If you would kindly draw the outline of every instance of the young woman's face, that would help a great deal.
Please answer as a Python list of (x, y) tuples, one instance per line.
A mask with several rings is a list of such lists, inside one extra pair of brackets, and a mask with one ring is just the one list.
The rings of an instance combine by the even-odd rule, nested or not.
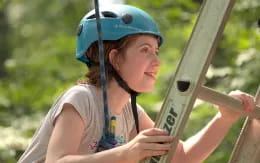
[(119, 67), (119, 73), (121, 76), (127, 83), (130, 88), (138, 92), (148, 92), (152, 90), (153, 89), (156, 78), (157, 73), (160, 65), (160, 60), (158, 59), (159, 49), (158, 45), (158, 41), (154, 36), (148, 35), (139, 35), (136, 40), (128, 46), (125, 52), (123, 59), (120, 60)]

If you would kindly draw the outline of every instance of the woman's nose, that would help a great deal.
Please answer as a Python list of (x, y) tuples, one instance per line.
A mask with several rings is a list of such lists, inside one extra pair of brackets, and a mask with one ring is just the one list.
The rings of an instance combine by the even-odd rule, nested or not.
[(153, 60), (152, 65), (158, 67), (160, 66), (161, 62), (158, 56), (159, 55), (154, 55), (154, 56)]

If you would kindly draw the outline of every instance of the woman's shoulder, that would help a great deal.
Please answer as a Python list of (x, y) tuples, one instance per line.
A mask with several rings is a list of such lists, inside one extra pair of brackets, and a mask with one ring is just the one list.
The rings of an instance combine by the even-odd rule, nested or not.
[(62, 95), (61, 94), (57, 100), (56, 100), (55, 104), (64, 103), (64, 102), (71, 103), (80, 103), (88, 105), (92, 101), (96, 100), (96, 89), (94, 86), (87, 84), (78, 84), (70, 87), (65, 91), (64, 91)]
[(65, 94), (72, 94), (87, 95), (91, 95), (95, 94), (95, 87), (91, 85), (87, 84), (78, 84), (73, 86), (72, 86), (65, 91)]
[(59, 115), (63, 108), (63, 106), (65, 103), (70, 104), (73, 106), (76, 111), (77, 111), (84, 121), (85, 122), (87, 122), (87, 118), (86, 117), (91, 114), (89, 113), (93, 110), (90, 108), (94, 106), (95, 94), (95, 87), (87, 84), (80, 84), (72, 86), (65, 91), (57, 100), (52, 107), (51, 110), (50, 115), (51, 113), (51, 121), (54, 121), (57, 116)]

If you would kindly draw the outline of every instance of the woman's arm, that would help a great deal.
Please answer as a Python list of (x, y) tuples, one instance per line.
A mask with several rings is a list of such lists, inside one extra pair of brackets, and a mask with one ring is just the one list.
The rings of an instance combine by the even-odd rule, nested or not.
[[(63, 163), (86, 163), (90, 162), (101, 163), (136, 163), (145, 158), (146, 157), (156, 156), (165, 154), (171, 147), (169, 143), (173, 140), (172, 137), (168, 136), (168, 133), (162, 130), (158, 129), (148, 129), (141, 132), (132, 140), (128, 143), (124, 145), (115, 148), (100, 152), (92, 154), (85, 155), (81, 155), (77, 153), (82, 135), (83, 135), (84, 125), (83, 121), (80, 116), (76, 111), (74, 107), (70, 104), (64, 104), (61, 114), (57, 118), (50, 140), (47, 151), (46, 159), (46, 163), (56, 163), (54, 162)], [(160, 144), (157, 142), (164, 142), (164, 144)]]
[(69, 162), (73, 163), (73, 162), (77, 163), (84, 162), (84, 163), (91, 162), (118, 162), (122, 159), (121, 152), (117, 149), (110, 150), (89, 155), (80, 155), (77, 153), (82, 135), (83, 135), (84, 125), (83, 121), (78, 113), (75, 109), (72, 104), (64, 104), (62, 111), (56, 120), (52, 135), (51, 136), (47, 151), (46, 159), (46, 163), (63, 162)]
[[(206, 159), (216, 148), (221, 142), (225, 136), (228, 132), (230, 128), (236, 121), (240, 119), (241, 115), (240, 113), (234, 112), (229, 110), (224, 107), (220, 106), (219, 108), (220, 112), (199, 132), (194, 136), (189, 139), (185, 142), (183, 144), (183, 152), (181, 160), (182, 163), (199, 163)], [(231, 92), (230, 95), (231, 95), (238, 98), (243, 101), (245, 111), (248, 112), (252, 111), (256, 106), (254, 102), (254, 100), (252, 96), (237, 91), (235, 92)], [(175, 158), (171, 161), (174, 163), (178, 163), (179, 162), (177, 158)]]
[[(221, 142), (229, 130), (232, 125), (228, 122), (221, 118), (221, 115), (218, 113), (204, 128), (195, 135), (183, 143), (183, 158), (180, 160), (186, 160), (181, 162), (185, 163), (200, 163), (208, 157), (216, 148)], [(173, 163), (178, 163), (178, 162), (173, 159)]]

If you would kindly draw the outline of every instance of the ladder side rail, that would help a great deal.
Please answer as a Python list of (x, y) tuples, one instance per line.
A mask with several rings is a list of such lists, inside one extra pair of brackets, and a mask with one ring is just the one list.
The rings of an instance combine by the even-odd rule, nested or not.
[[(259, 163), (260, 159), (260, 138), (260, 119), (251, 119), (249, 116), (245, 121), (242, 129), (238, 139), (233, 150), (230, 158), (229, 163)], [(255, 99), (257, 105), (260, 105), (260, 86), (259, 86)]]
[(166, 155), (159, 157), (151, 157), (144, 161), (146, 163), (162, 163), (169, 162), (175, 151), (179, 139), (183, 132), (183, 130), (188, 119), (199, 90), (205, 78), (205, 75), (211, 62), (212, 57), (223, 32), (225, 25), (234, 4), (234, 0), (207, 0), (203, 2), (201, 10), (195, 26), (190, 39), (186, 47), (173, 79), (171, 81), (168, 93), (165, 99), (160, 112), (155, 123), (155, 127), (168, 130), (171, 135), (175, 137), (175, 141), (172, 143), (173, 147)]

